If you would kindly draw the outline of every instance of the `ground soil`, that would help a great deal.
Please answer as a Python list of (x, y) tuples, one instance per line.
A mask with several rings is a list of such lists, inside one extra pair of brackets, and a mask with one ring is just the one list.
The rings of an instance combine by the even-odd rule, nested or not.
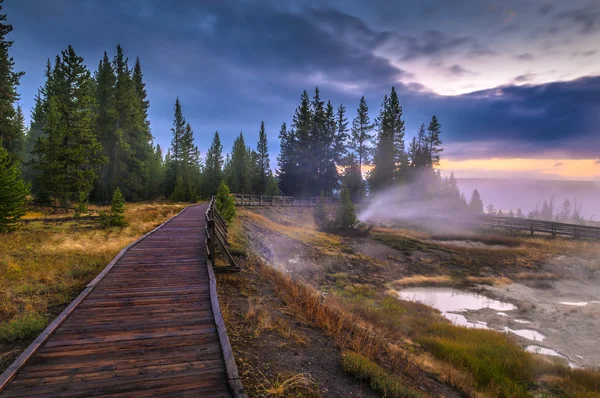
[[(312, 380), (308, 388), (291, 389), (280, 396), (337, 397), (375, 397), (379, 396), (366, 385), (345, 373), (340, 365), (341, 353), (331, 337), (290, 311), (283, 301), (279, 299), (271, 284), (263, 279), (255, 271), (245, 266), (241, 259), (243, 272), (237, 276), (218, 276), (220, 306), (225, 309), (227, 329), (242, 382), (250, 397), (266, 396), (268, 387), (293, 375), (303, 374)], [(260, 315), (269, 319), (265, 323), (282, 325), (272, 330), (264, 329), (256, 333), (257, 321), (248, 317), (248, 313), (257, 301), (262, 309), (268, 309), (268, 313)]]

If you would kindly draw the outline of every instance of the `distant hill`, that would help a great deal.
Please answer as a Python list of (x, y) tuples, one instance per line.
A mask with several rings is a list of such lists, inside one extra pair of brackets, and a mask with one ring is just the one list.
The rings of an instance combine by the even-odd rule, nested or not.
[(469, 200), (474, 189), (478, 189), (480, 193), (485, 206), (491, 203), (498, 209), (507, 212), (511, 209), (515, 211), (520, 207), (525, 214), (539, 205), (540, 210), (544, 200), (550, 201), (553, 196), (555, 209), (561, 206), (567, 197), (573, 206), (576, 200), (581, 209), (581, 215), (588, 219), (592, 216), (594, 221), (600, 221), (600, 182), (582, 181), (547, 180), (510, 179), (457, 178), (458, 186)]

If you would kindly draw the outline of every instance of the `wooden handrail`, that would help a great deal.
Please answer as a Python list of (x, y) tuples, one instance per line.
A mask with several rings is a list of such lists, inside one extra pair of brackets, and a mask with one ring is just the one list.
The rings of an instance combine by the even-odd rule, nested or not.
[(218, 243), (230, 266), (224, 267), (225, 266), (214, 267), (216, 272), (238, 272), (241, 270), (229, 252), (228, 247), (228, 230), (226, 222), (219, 213), (215, 204), (215, 199), (213, 195), (210, 202), (205, 215), (206, 223), (205, 240), (207, 256), (213, 265), (215, 264), (215, 260), (216, 252), (215, 248)]

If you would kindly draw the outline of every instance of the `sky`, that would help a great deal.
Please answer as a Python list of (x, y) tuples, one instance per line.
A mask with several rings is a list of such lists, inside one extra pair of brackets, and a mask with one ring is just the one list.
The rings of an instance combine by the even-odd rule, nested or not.
[(457, 177), (528, 178), (600, 181), (600, 1), (491, 0), (353, 1), (253, 0), (8, 0), (2, 5), (15, 29), (9, 38), (15, 42), (10, 52), (18, 70), (26, 71), (19, 88), (21, 105), (29, 114), (36, 91), (44, 82), (43, 72), (46, 61), (71, 44), (93, 71), (106, 50), (112, 58), (119, 43), (132, 63), (139, 56), (144, 73), (151, 106), (149, 115), (156, 142), (166, 149), (170, 142), (175, 97), (180, 97), (185, 117), (194, 129), (197, 145), (204, 154), (217, 129), (228, 152), (234, 138), (242, 130), (248, 144), (255, 146), (261, 121), (265, 121), (274, 168), (279, 145), (277, 134), (283, 121), (289, 124), (304, 89), (312, 95), (317, 85), (323, 98), (346, 105), (350, 121), (363, 94), (374, 118), (385, 94), (395, 85), (403, 107), (407, 142), (434, 113), (442, 124), (443, 155), (440, 167), (445, 174), (452, 170)]

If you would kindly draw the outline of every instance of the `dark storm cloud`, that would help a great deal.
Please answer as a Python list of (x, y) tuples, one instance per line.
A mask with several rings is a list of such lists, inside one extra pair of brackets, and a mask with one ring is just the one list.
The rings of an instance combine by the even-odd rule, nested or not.
[(417, 37), (412, 36), (392, 35), (389, 36), (387, 45), (393, 50), (400, 51), (402, 60), (406, 61), (421, 58), (425, 58), (430, 59), (433, 64), (440, 64), (443, 56), (455, 54), (463, 54), (471, 57), (475, 57), (487, 55), (494, 55), (495, 51), (475, 38), (468, 36), (460, 36), (454, 37), (437, 30), (430, 30)]
[[(408, 132), (414, 132), (435, 113), (441, 120), (447, 153), (453, 156), (509, 156), (519, 153), (533, 156), (548, 150), (561, 149), (575, 156), (596, 156), (600, 149), (597, 111), (600, 107), (600, 77), (538, 86), (505, 87), (452, 97), (440, 96), (379, 53), (405, 61), (424, 59), (437, 66), (423, 72), (445, 73), (455, 79), (467, 76), (470, 72), (454, 60), (445, 64), (446, 57), (452, 55), (470, 58), (500, 55), (490, 41), (467, 28), (456, 31), (438, 29), (435, 24), (444, 14), (436, 2), (428, 18), (435, 25), (402, 31), (389, 21), (399, 26), (408, 21), (389, 12), (383, 16), (381, 9), (394, 8), (392, 2), (377, 10), (375, 22), (352, 9), (353, 5), (334, 7), (307, 6), (293, 1), (149, 1), (41, 0), (5, 2), (5, 10), (16, 29), (10, 38), (16, 44), (11, 50), (19, 69), (27, 71), (20, 88), (25, 108), (31, 108), (35, 91), (43, 82), (44, 62), (71, 43), (93, 70), (106, 49), (111, 57), (117, 44), (121, 43), (130, 59), (140, 56), (148, 88), (153, 133), (162, 146), (169, 144), (174, 100), (179, 95), (186, 118), (194, 128), (200, 148), (205, 151), (215, 130), (221, 132), (225, 150), (229, 149), (234, 136), (243, 130), (249, 143), (255, 143), (260, 120), (265, 120), (273, 156), (278, 149), (277, 133), (282, 122), (289, 122), (303, 90), (313, 91), (318, 84), (324, 98), (347, 105), (350, 120), (361, 96), (366, 95), (372, 118), (376, 115), (383, 96), (394, 84), (403, 103)], [(521, 61), (536, 61), (530, 52), (514, 56)], [(532, 75), (525, 72), (515, 83), (530, 83)], [(479, 1), (467, 7), (472, 13)], [(378, 22), (388, 18), (385, 29)], [(588, 21), (582, 28), (596, 26)], [(572, 20), (573, 15), (559, 17)]]
[(585, 7), (572, 9), (568, 11), (561, 12), (556, 15), (556, 18), (576, 24), (579, 28), (582, 34), (589, 34), (595, 31), (600, 25), (600, 3), (589, 2)]
[[(600, 150), (600, 130), (597, 109), (600, 109), (600, 77), (588, 77), (566, 82), (559, 82), (533, 86), (506, 86), (459, 96), (431, 98), (429, 102), (443, 125), (447, 141), (454, 143), (468, 143), (480, 148), (479, 156), (514, 156), (519, 155), (538, 156), (548, 152), (559, 151), (566, 156), (577, 158), (596, 157)], [(469, 146), (456, 146), (460, 148), (451, 155), (465, 157), (471, 156)]]

